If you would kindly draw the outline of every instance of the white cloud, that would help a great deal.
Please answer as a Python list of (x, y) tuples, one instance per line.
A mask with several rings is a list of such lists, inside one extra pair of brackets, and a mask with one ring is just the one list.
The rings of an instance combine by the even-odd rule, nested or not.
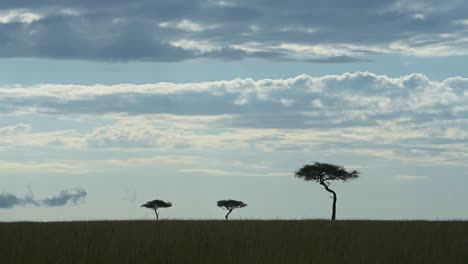
[(0, 160), (0, 170), (5, 173), (20, 173), (24, 172), (45, 173), (71, 174), (83, 174), (88, 172), (88, 165), (86, 162), (78, 161), (39, 162), (24, 162), (10, 161)]
[(56, 146), (63, 146), (69, 148), (82, 148), (85, 142), (81, 134), (73, 130), (62, 130), (46, 132), (34, 132), (32, 126), (33, 125), (20, 123), (12, 126), (0, 127), (0, 145), (3, 144), (9, 146), (24, 146), (33, 147)]
[(323, 106), (323, 104), (320, 99), (314, 99), (311, 101), (311, 105), (317, 108), (322, 108)]
[(273, 48), (278, 49), (283, 49), (292, 53), (298, 56), (302, 55), (319, 56), (327, 57), (328, 56), (341, 56), (346, 55), (351, 56), (355, 55), (354, 53), (349, 51), (342, 46), (338, 45), (308, 45), (293, 43), (283, 43)]
[(176, 40), (169, 42), (173, 46), (182, 48), (188, 50), (193, 50), (197, 51), (206, 52), (218, 51), (222, 48), (221, 47), (215, 43), (211, 42), (207, 40), (203, 40), (183, 39), (178, 39), (180, 40)]
[(71, 16), (80, 16), (81, 14), (80, 10), (71, 8), (64, 8), (60, 10), (59, 13), (64, 15)]
[(72, 174), (86, 174), (92, 172), (123, 167), (141, 167), (164, 166), (176, 166), (180, 168), (187, 165), (195, 165), (200, 163), (200, 157), (195, 156), (171, 155), (145, 156), (139, 157), (131, 157), (135, 155), (130, 155), (125, 158), (106, 159), (78, 160), (69, 159), (59, 160), (31, 161), (33, 160), (18, 161), (0, 160), (0, 170), (4, 173), (37, 173)]
[(455, 22), (463, 25), (467, 25), (468, 27), (468, 19), (464, 19), (466, 20), (460, 20)]
[(117, 147), (124, 148), (127, 146), (134, 147), (141, 147), (156, 146), (161, 133), (154, 127), (142, 125), (136, 128), (132, 126), (119, 123), (112, 125), (108, 125), (94, 129), (87, 137), (87, 144), (92, 147)]
[(446, 40), (433, 44), (416, 47), (418, 42), (428, 41), (435, 36), (424, 36), (424, 39), (417, 39), (413, 38), (408, 40), (401, 40), (390, 43), (388, 47), (388, 52), (395, 53), (399, 53), (411, 56), (428, 57), (458, 56), (464, 56), (468, 54), (468, 38), (458, 38), (455, 40)]
[[(138, 116), (134, 118), (121, 119), (114, 124), (95, 128), (84, 136), (87, 146), (91, 148), (117, 148), (121, 149), (152, 148), (156, 148), (160, 150), (188, 148), (193, 143), (190, 139), (193, 135), (188, 127), (194, 129), (198, 126), (191, 126), (187, 124), (177, 127), (174, 125), (179, 121), (164, 121), (163, 116), (159, 122), (157, 117), (152, 117)], [(198, 127), (202, 125), (200, 123)]]
[(399, 175), (395, 177), (400, 180), (424, 180), (428, 178), (425, 176), (406, 175)]
[[(126, 111), (130, 113), (153, 114), (163, 114), (198, 113), (205, 115), (248, 115), (253, 112), (246, 112), (241, 109), (259, 104), (258, 111), (269, 104), (278, 111), (288, 108), (291, 113), (305, 113), (310, 118), (323, 116), (330, 120), (350, 121), (354, 119), (359, 120), (371, 120), (378, 115), (391, 115), (392, 113), (405, 112), (415, 117), (422, 114), (446, 111), (459, 115), (463, 115), (467, 100), (468, 80), (463, 78), (450, 78), (441, 82), (431, 80), (422, 75), (414, 74), (397, 78), (390, 78), (386, 76), (360, 72), (359, 73), (313, 77), (306, 75), (300, 75), (293, 78), (274, 80), (266, 79), (262, 80), (238, 79), (223, 81), (178, 84), (174, 83), (160, 83), (139, 85), (123, 84), (109, 86), (105, 85), (84, 86), (80, 85), (42, 85), (18, 88), (0, 88), (0, 108), (18, 111), (30, 109), (32, 105), (40, 108), (42, 112), (74, 112), (79, 113), (86, 109), (103, 113)], [(201, 111), (208, 103), (223, 104), (225, 109), (221, 107), (211, 107)], [(110, 104), (101, 101), (111, 97), (120, 104)], [(88, 107), (73, 107), (81, 102)], [(188, 98), (198, 96), (189, 103)], [(157, 108), (159, 102), (166, 106)], [(21, 104), (10, 102), (21, 100)]]
[(170, 28), (175, 29), (192, 32), (202, 32), (208, 30), (216, 29), (217, 28), (221, 26), (217, 24), (208, 25), (200, 24), (187, 19), (183, 19), (179, 21), (167, 21), (159, 23), (159, 26), (163, 28)]
[(152, 156), (154, 157), (131, 158), (127, 159), (123, 159), (105, 160), (104, 163), (110, 164), (114, 166), (134, 166), (157, 165), (179, 165), (194, 164), (199, 162), (199, 158), (194, 156)]
[(178, 172), (185, 173), (191, 173), (208, 175), (225, 176), (242, 176), (263, 177), (274, 177), (290, 176), (294, 175), (290, 172), (267, 172), (261, 173), (257, 172), (239, 171), (231, 171), (219, 169), (194, 168), (190, 169), (182, 169), (178, 170)]
[(0, 146), (7, 149), (16, 146), (59, 146), (82, 149), (115, 148), (122, 150), (143, 149), (174, 150), (217, 149), (244, 150), (253, 149), (265, 151), (299, 151), (327, 149), (408, 162), (437, 162), (460, 165), (467, 156), (466, 142), (468, 134), (468, 78), (455, 77), (440, 81), (432, 80), (421, 74), (412, 74), (400, 77), (391, 77), (364, 72), (316, 77), (302, 75), (285, 79), (238, 79), (223, 81), (188, 83), (161, 83), (138, 85), (127, 84), (111, 85), (57, 85), (47, 84), (30, 87), (10, 87), (0, 88), (0, 109), (4, 109), (11, 116), (32, 106), (42, 108), (41, 115), (59, 119), (70, 114), (95, 117), (104, 115), (108, 117), (106, 123), (80, 131), (68, 129), (49, 131), (36, 131), (28, 124), (14, 124), (0, 128)]
[(24, 124), (20, 123), (12, 126), (0, 127), (0, 136), (6, 137), (9, 136), (15, 136), (25, 134), (30, 132), (32, 128), (32, 126), (28, 124)]
[(318, 29), (310, 27), (294, 26), (285, 26), (280, 29), (281, 32), (291, 32), (308, 33), (314, 33), (319, 31)]
[(207, 1), (209, 5), (217, 6), (222, 7), (233, 7), (237, 5), (234, 2), (230, 1), (214, 0), (209, 0)]
[(257, 32), (261, 30), (262, 28), (258, 25), (252, 24), (254, 25), (250, 25), (249, 27), (250, 31), (255, 32)]
[(251, 163), (247, 162), (235, 161), (231, 161), (233, 162), (227, 162), (220, 164), (234, 167), (245, 168), (263, 170), (270, 170), (271, 168), (272, 167), (264, 164)]
[[(166, 97), (179, 111), (185, 106), (176, 104), (182, 103), (184, 98), (179, 96), (173, 99), (169, 96), (176, 94), (195, 94), (207, 98), (211, 97), (220, 102), (228, 100), (227, 104), (249, 105), (259, 102), (271, 102), (285, 106), (291, 106), (293, 102), (300, 102), (304, 99), (309, 99), (315, 107), (325, 104), (333, 98), (343, 103), (340, 107), (351, 107), (368, 108), (377, 112), (386, 112), (403, 108), (412, 110), (439, 105), (449, 105), (454, 103), (459, 107), (466, 98), (463, 89), (468, 81), (464, 78), (451, 83), (449, 79), (442, 82), (432, 81), (421, 75), (414, 74), (397, 78), (392, 78), (366, 73), (355, 73), (353, 74), (333, 75), (316, 78), (304, 75), (282, 80), (268, 80), (236, 79), (228, 81), (206, 82), (181, 84), (169, 83), (162, 83), (138, 85), (124, 84), (108, 86), (104, 85), (85, 86), (81, 85), (41, 85), (25, 88), (0, 88), (0, 105), (7, 109), (18, 108), (14, 110), (30, 109), (31, 105), (26, 104), (18, 105), (8, 105), (10, 99), (29, 101), (33, 102), (36, 106), (41, 104), (40, 100), (50, 100), (66, 107), (68, 102), (75, 101), (94, 101), (111, 96), (118, 96), (120, 101), (126, 105), (129, 112), (134, 107), (139, 107), (138, 100), (145, 98), (139, 96), (159, 96), (155, 99)], [(44, 104), (41, 111), (45, 111), (51, 104)], [(210, 114), (218, 114), (215, 107)], [(109, 105), (102, 105), (103, 108), (109, 108)], [(331, 104), (328, 109), (336, 107)], [(307, 106), (300, 110), (308, 110)]]
[(26, 9), (14, 9), (10, 10), (0, 11), (0, 24), (17, 23), (21, 23), (30, 24), (41, 19), (42, 17), (43, 16), (38, 13), (36, 13)]

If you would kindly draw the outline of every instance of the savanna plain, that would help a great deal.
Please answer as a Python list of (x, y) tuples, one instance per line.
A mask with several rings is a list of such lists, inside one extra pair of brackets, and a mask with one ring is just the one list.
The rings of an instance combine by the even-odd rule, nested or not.
[(18, 264), (25, 263), (46, 264), (61, 263), (65, 264), (80, 263), (183, 263), (187, 264), (228, 263), (316, 263), (321, 264), (336, 263), (342, 264), (365, 263), (425, 263), (468, 263), (468, 221), (370, 221), (280, 220), (231, 220), (227, 221), (207, 220), (161, 220), (159, 221), (94, 221), (72, 222), (50, 222), (46, 223), (30, 222), (0, 223), (0, 263), (7, 264), (12, 263)]

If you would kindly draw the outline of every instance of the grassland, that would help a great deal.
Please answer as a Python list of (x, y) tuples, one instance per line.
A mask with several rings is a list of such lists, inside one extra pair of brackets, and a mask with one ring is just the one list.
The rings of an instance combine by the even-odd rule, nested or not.
[(202, 264), (215, 263), (225, 264), (232, 263), (294, 263), (321, 264), (336, 263), (343, 264), (366, 263), (380, 264), (415, 263), (445, 263), (449, 264), (468, 263), (468, 222), (388, 221), (340, 221), (334, 222), (315, 220), (311, 221), (128, 221), (108, 221), (37, 223), (0, 223), (0, 264), (43, 263), (51, 264), (96, 263), (167, 263)]

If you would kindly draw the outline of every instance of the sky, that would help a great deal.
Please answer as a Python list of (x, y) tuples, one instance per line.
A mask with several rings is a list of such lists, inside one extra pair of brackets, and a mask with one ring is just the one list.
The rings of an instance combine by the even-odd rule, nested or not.
[(330, 217), (332, 199), (319, 184), (295, 178), (294, 173), (304, 165), (319, 162), (337, 164), (361, 173), (359, 178), (345, 183), (333, 182), (331, 186), (338, 194), (337, 219), (414, 219), (447, 220), (468, 218), (468, 161), (468, 2), (461, 0), (433, 1), (405, 0), (309, 1), (250, 0), (228, 1), (206, 0), (140, 1), (2, 0), (0, 8), (0, 221), (58, 221), (112, 219), (154, 219), (154, 213), (139, 206), (150, 200), (159, 199), (173, 203), (173, 207), (161, 210), (160, 219), (222, 219), (225, 213), (215, 205), (219, 199), (243, 200), (248, 206), (232, 213), (231, 219), (314, 219)]

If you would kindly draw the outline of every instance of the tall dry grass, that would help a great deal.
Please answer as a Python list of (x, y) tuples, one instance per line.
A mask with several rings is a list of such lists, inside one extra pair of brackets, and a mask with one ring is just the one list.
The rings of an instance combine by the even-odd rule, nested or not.
[(445, 263), (449, 264), (468, 263), (468, 222), (386, 221), (341, 221), (333, 222), (317, 220), (302, 221), (172, 221), (115, 221), (36, 223), (0, 223), (0, 263), (5, 264), (13, 263), (18, 264), (25, 263), (46, 264), (61, 263), (66, 264), (81, 263), (170, 263), (199, 264), (218, 263), (222, 264), (235, 263), (308, 263), (326, 264), (331, 263), (343, 264), (366, 263), (378, 264), (417, 263)]

